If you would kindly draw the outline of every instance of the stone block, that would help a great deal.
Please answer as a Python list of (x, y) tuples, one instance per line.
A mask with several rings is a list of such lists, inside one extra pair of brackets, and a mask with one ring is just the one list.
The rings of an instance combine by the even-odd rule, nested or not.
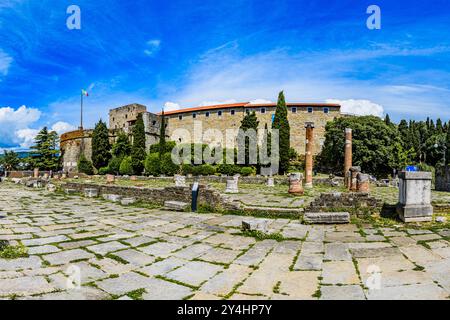
[(239, 193), (238, 184), (238, 178), (236, 177), (232, 180), (227, 180), (226, 190), (225, 193)]
[(113, 184), (115, 181), (115, 176), (110, 174), (108, 174), (107, 173), (106, 178), (108, 184)]
[(304, 194), (304, 190), (302, 184), (303, 175), (300, 173), (293, 173), (289, 175), (289, 191), (287, 191), (291, 194), (303, 195)]
[(350, 222), (350, 214), (347, 212), (319, 212), (315, 213), (313, 212), (309, 212), (304, 214), (304, 221), (308, 223), (317, 224), (345, 224)]
[(176, 188), (177, 187), (186, 187), (186, 177), (184, 176), (179, 175), (175, 175), (174, 178)]
[(264, 232), (266, 233), (268, 229), (268, 222), (267, 220), (257, 221), (257, 220), (252, 221), (246, 220), (248, 221), (242, 221), (242, 227), (243, 231), (257, 231)]
[(165, 201), (164, 203), (164, 207), (166, 210), (175, 211), (186, 211), (190, 206), (190, 204), (185, 202), (177, 201)]
[(133, 204), (137, 201), (136, 200), (135, 198), (124, 198), (121, 200), (121, 204), (126, 206), (132, 204)]
[(75, 189), (71, 189), (67, 188), (64, 190), (66, 194), (76, 194), (77, 192), (77, 190)]
[(84, 192), (85, 197), (91, 198), (98, 197), (98, 193), (99, 193), (98, 189), (92, 188), (86, 188), (85, 187)]

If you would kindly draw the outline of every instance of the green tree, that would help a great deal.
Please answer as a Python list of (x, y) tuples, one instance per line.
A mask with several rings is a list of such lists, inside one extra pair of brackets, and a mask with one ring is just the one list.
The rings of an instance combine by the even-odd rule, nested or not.
[(53, 131), (48, 131), (47, 127), (44, 127), (37, 135), (35, 138), (35, 144), (30, 147), (31, 151), (32, 162), (33, 166), (42, 170), (56, 170), (59, 168), (60, 164), (59, 150), (58, 149), (59, 139), (57, 133)]
[(4, 156), (0, 158), (0, 163), (4, 168), (7, 171), (11, 171), (16, 169), (20, 162), (20, 160), (18, 156), (18, 154), (13, 151), (10, 151), (4, 150)]
[(344, 132), (345, 128), (353, 128), (353, 164), (361, 167), (363, 172), (369, 173), (381, 178), (386, 177), (395, 169), (399, 170), (403, 167), (408, 157), (408, 152), (402, 146), (402, 140), (396, 126), (389, 126), (380, 118), (373, 116), (365, 116), (361, 117), (342, 117), (326, 124), (326, 129), (324, 147), (318, 159), (318, 164), (321, 170), (336, 173), (342, 173), (344, 162), (345, 138)]
[(123, 157), (128, 156), (130, 155), (131, 151), (131, 145), (128, 136), (125, 132), (121, 131), (118, 134), (116, 142), (113, 144), (111, 154), (115, 157), (117, 157), (123, 159)]
[(390, 114), (386, 114), (385, 121), (386, 125), (391, 125), (391, 121), (389, 115)]
[(283, 91), (281, 91), (279, 95), (276, 109), (275, 116), (272, 126), (273, 129), (279, 129), (279, 169), (282, 174), (286, 173), (288, 169), (289, 165), (290, 136), (290, 127), (287, 116), (287, 108)]
[(149, 153), (146, 158), (145, 161), (145, 169), (147, 174), (150, 175), (155, 176), (159, 176), (161, 173), (160, 158), (159, 153), (155, 152), (153, 153)]
[(78, 172), (83, 173), (89, 175), (93, 175), (94, 173), (94, 168), (92, 162), (87, 159), (84, 154), (81, 154), (80, 159), (79, 159), (77, 164), (78, 170)]
[(144, 162), (146, 157), (145, 142), (145, 129), (142, 114), (138, 114), (136, 122), (133, 128), (133, 142), (131, 152), (131, 163), (133, 170), (134, 174), (141, 175), (144, 169)]
[(446, 143), (446, 165), (450, 164), (450, 120), (447, 126)]
[[(257, 163), (250, 163), (251, 156), (250, 151), (250, 146), (257, 146), (257, 139), (256, 135), (259, 124), (255, 111), (250, 113), (246, 114), (241, 122), (240, 130), (237, 138), (244, 142), (245, 146), (244, 147), (244, 154), (243, 152), (245, 162), (242, 164), (249, 165), (254, 165)], [(253, 135), (245, 136), (250, 130), (254, 130), (255, 134), (253, 137)], [(257, 160), (257, 155), (253, 158)], [(257, 148), (253, 149), (257, 152)]]
[(107, 166), (109, 161), (111, 158), (111, 146), (109, 140), (109, 131), (107, 127), (106, 123), (100, 120), (95, 126), (92, 136), (92, 161), (95, 168), (99, 169)]

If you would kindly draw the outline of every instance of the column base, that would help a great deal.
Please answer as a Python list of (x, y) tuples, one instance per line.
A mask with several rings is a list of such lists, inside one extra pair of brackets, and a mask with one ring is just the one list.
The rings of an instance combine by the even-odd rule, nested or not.
[(409, 205), (397, 204), (396, 211), (402, 221), (407, 223), (410, 222), (428, 222), (432, 221), (433, 209), (432, 205)]

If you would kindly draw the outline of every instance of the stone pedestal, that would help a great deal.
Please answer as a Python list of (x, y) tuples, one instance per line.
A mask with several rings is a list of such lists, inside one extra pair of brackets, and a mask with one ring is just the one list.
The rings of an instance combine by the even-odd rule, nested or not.
[(186, 187), (186, 177), (184, 176), (179, 175), (175, 175), (174, 178), (176, 188), (177, 187)]
[(235, 176), (232, 180), (227, 180), (226, 191), (224, 192), (229, 193), (239, 193), (238, 185), (239, 177)]
[(432, 172), (408, 172), (404, 171), (399, 173), (399, 201), (397, 205), (397, 212), (400, 218), (405, 222), (413, 222), (430, 221), (432, 220), (433, 208), (431, 204), (431, 194)]
[(302, 185), (302, 181), (303, 177), (301, 173), (293, 173), (289, 175), (289, 191), (287, 191), (291, 194), (302, 195), (304, 194), (304, 190)]
[(370, 181), (369, 176), (370, 175), (366, 174), (359, 173), (357, 176), (357, 192), (362, 192), (366, 193), (370, 192)]
[(107, 174), (106, 177), (107, 183), (110, 184), (114, 184), (115, 182), (115, 176), (110, 174)]
[(267, 180), (267, 186), (269, 187), (273, 187), (275, 186), (275, 182), (273, 177), (269, 177)]

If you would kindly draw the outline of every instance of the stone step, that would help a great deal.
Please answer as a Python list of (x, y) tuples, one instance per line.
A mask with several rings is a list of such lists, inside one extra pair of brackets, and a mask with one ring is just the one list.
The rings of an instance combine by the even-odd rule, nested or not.
[(165, 201), (164, 204), (164, 209), (171, 211), (186, 211), (189, 207), (190, 209), (190, 204), (185, 202), (177, 201)]
[(306, 212), (304, 215), (304, 221), (308, 223), (317, 224), (345, 224), (350, 223), (350, 214), (347, 212)]

